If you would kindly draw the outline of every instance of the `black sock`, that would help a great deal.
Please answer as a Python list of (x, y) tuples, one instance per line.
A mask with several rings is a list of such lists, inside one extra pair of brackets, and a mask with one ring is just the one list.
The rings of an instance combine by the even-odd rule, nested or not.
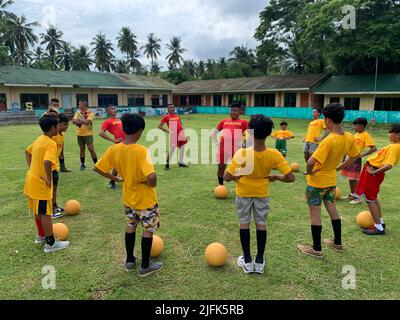
[(126, 233), (125, 236), (125, 244), (126, 248), (127, 258), (126, 262), (129, 263), (133, 263), (137, 260), (136, 259), (134, 256), (134, 252), (135, 240), (136, 234), (134, 233)]
[(85, 164), (85, 157), (81, 157), (80, 160), (81, 160), (81, 164)]
[(97, 158), (94, 158), (92, 159), (94, 163), (95, 164), (98, 162)]
[(115, 186), (116, 184), (117, 183), (113, 180), (110, 180), (110, 185)]
[(46, 242), (49, 246), (53, 246), (55, 242), (55, 239), (53, 234), (47, 237), (46, 238)]
[(339, 220), (332, 220), (332, 224), (334, 233), (334, 244), (338, 245), (342, 245), (342, 239), (341, 234), (342, 236), (341, 223), (341, 219), (337, 219)]
[(223, 177), (218, 177), (219, 186), (220, 185), (224, 185), (224, 181)]
[(153, 238), (146, 238), (142, 237), (141, 247), (142, 251), (142, 262), (141, 266), (143, 269), (147, 269), (149, 267), (150, 263), (150, 255), (152, 246)]
[(252, 261), (252, 259), (250, 251), (250, 230), (248, 229), (241, 229), (240, 231), (240, 235), (241, 243), (244, 255), (245, 261), (247, 263), (253, 262)]
[(65, 160), (63, 159), (59, 159), (60, 165), (63, 166), (65, 165)]
[(267, 239), (267, 231), (265, 230), (257, 230), (257, 252), (256, 263), (260, 263), (261, 265), (264, 261), (264, 258), (265, 250)]
[(321, 240), (322, 226), (318, 226), (312, 225), (311, 228), (313, 240), (314, 245), (313, 246), (314, 250), (317, 251), (322, 251)]

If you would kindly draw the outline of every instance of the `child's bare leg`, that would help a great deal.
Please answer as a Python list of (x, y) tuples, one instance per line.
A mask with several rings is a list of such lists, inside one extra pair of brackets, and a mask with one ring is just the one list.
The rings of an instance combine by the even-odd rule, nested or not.
[(51, 216), (46, 215), (42, 215), (40, 216), (41, 222), (45, 236), (48, 237), (53, 235), (53, 228)]
[(367, 202), (369, 208), (375, 224), (380, 225), (381, 223), (381, 207), (379, 202), (377, 201), (373, 202)]
[(358, 180), (349, 180), (349, 183), (352, 196), (354, 194), (355, 194), (356, 187), (358, 183)]
[(330, 216), (334, 233), (334, 244), (339, 246), (342, 245), (342, 234), (341, 219), (336, 207), (336, 204), (327, 200), (324, 200), (324, 204)]
[(54, 209), (57, 205), (57, 185), (54, 184), (53, 187), (53, 197), (52, 201), (53, 207)]
[(92, 159), (95, 164), (97, 163), (97, 155), (94, 148), (94, 144), (93, 143), (89, 145), (88, 146), (89, 151), (91, 155), (91, 157)]
[(240, 227), (240, 238), (243, 251), (243, 255), (245, 260), (245, 263), (249, 263), (253, 261), (252, 260), (250, 249), (250, 224), (241, 224)]

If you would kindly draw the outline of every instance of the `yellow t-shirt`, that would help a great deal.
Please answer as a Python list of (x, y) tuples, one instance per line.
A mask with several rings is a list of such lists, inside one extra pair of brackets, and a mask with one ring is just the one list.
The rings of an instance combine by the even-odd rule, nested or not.
[(233, 175), (244, 175), (236, 184), (236, 194), (241, 197), (245, 197), (264, 198), (269, 196), (269, 181), (267, 178), (273, 169), (278, 169), (281, 173), (286, 175), (291, 172), (291, 168), (289, 167), (288, 163), (279, 151), (267, 148), (265, 151), (259, 152), (256, 151), (252, 148), (244, 149), (238, 150), (233, 159), (231, 164), (226, 171)]
[(382, 149), (376, 154), (368, 158), (368, 162), (373, 166), (379, 168), (383, 167), (385, 165), (390, 165), (394, 166), (397, 165), (400, 160), (400, 144), (398, 143), (394, 144), (394, 143), (387, 146)]
[(308, 185), (317, 188), (327, 188), (336, 186), (337, 178), (336, 173), (336, 169), (346, 155), (350, 157), (357, 157), (360, 153), (354, 137), (351, 133), (346, 132), (343, 136), (332, 132), (327, 138), (323, 140), (312, 157), (318, 161), (314, 169), (319, 171), (314, 174), (307, 176)]
[(275, 132), (274, 132), (271, 136), (277, 139), (287, 139), (295, 137), (294, 133), (288, 130), (279, 130)]
[(361, 133), (356, 133), (354, 136), (356, 140), (357, 148), (358, 148), (360, 153), (366, 148), (369, 147), (375, 146), (375, 143), (373, 139), (370, 134), (366, 131), (365, 131)]
[(78, 136), (93, 136), (93, 126), (94, 114), (92, 111), (88, 110), (84, 113), (81, 113), (81, 111), (76, 112), (75, 116), (74, 116), (73, 120), (87, 120), (91, 121), (90, 124), (86, 125), (77, 126), (76, 132)]
[(45, 135), (42, 135), (32, 144), (25, 150), (32, 155), (31, 165), (28, 171), (25, 182), (24, 193), (27, 196), (32, 199), (41, 200), (51, 200), (53, 190), (47, 186), (46, 182), (42, 179), (46, 176), (44, 161), (50, 161), (54, 167), (58, 162), (57, 145), (55, 141)]
[[(57, 150), (58, 158), (59, 158), (63, 149), (64, 143), (64, 135), (62, 134), (58, 134), (57, 136), (53, 137), (53, 140), (56, 142), (57, 146)], [(53, 171), (59, 171), (60, 167), (59, 165), (59, 161), (57, 158), (57, 163), (54, 167), (53, 165)]]
[(158, 203), (156, 189), (151, 187), (146, 184), (148, 176), (155, 172), (149, 152), (145, 147), (137, 144), (127, 145), (122, 143), (111, 146), (105, 153), (97, 163), (96, 167), (103, 172), (108, 172), (115, 168), (119, 174), (124, 179), (123, 186), (123, 204), (135, 210), (144, 210), (152, 208)]
[(318, 119), (313, 121), (309, 124), (307, 133), (305, 137), (305, 142), (310, 142), (315, 144), (319, 144), (321, 142), (316, 142), (314, 139), (319, 137), (324, 129), (326, 129), (326, 127), (325, 123), (323, 119)]

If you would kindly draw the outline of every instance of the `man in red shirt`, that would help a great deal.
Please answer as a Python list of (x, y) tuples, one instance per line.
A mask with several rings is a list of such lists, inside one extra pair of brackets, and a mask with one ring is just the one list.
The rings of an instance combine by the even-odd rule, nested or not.
[(221, 185), (225, 184), (223, 178), (227, 165), (233, 157), (238, 150), (242, 147), (243, 135), (247, 131), (248, 127), (248, 121), (240, 118), (242, 107), (240, 102), (234, 102), (231, 104), (230, 119), (221, 120), (217, 127), (213, 130), (212, 135), (213, 142), (218, 145), (217, 138), (218, 133), (222, 131), (222, 136), (220, 140), (219, 146), (219, 150), (217, 155), (218, 171), (217, 175), (219, 184)]
[[(120, 143), (124, 141), (126, 137), (125, 133), (123, 131), (122, 124), (121, 120), (116, 118), (117, 113), (116, 108), (112, 105), (108, 105), (105, 110), (108, 116), (108, 119), (104, 121), (101, 127), (99, 132), (99, 136), (106, 140), (116, 144)], [(109, 185), (111, 189), (116, 189), (115, 180), (110, 180)], [(118, 174), (114, 168), (112, 175), (117, 176)], [(106, 132), (111, 133), (112, 137)]]
[[(169, 165), (174, 153), (176, 148), (179, 147), (179, 167), (187, 168), (188, 167), (184, 162), (184, 146), (188, 143), (186, 136), (184, 135), (184, 131), (182, 123), (180, 118), (175, 112), (175, 105), (171, 103), (168, 106), (168, 115), (164, 116), (161, 121), (159, 125), (159, 129), (169, 134), (170, 138), (170, 149), (167, 155), (167, 159), (166, 170), (171, 170)], [(169, 129), (164, 128), (165, 123)]]

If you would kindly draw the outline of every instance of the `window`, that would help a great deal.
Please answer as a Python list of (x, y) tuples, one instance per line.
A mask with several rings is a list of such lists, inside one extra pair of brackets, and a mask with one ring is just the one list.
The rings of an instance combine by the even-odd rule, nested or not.
[(330, 99), (330, 103), (340, 103), (340, 97), (331, 97)]
[(396, 98), (392, 98), (390, 97), (388, 98), (376, 98), (375, 103), (375, 110), (378, 111), (400, 111), (400, 97)]
[(360, 108), (360, 98), (345, 98), (344, 100), (344, 104), (345, 110), (359, 110)]
[(247, 95), (245, 94), (230, 94), (228, 99), (229, 105), (233, 103), (234, 102), (241, 102), (243, 107), (247, 106)]
[(128, 106), (145, 106), (145, 99), (143, 94), (128, 94), (127, 96), (128, 102)]
[(118, 106), (118, 95), (116, 94), (98, 94), (98, 106), (100, 107), (104, 107), (110, 104), (115, 105), (113, 106)]
[(154, 107), (159, 107), (160, 105), (160, 96), (158, 95), (152, 95), (151, 98), (151, 106)]
[(296, 107), (297, 103), (297, 94), (295, 93), (285, 93), (284, 98), (284, 106), (287, 107)]
[(259, 107), (275, 107), (275, 94), (255, 94), (255, 101), (254, 106)]
[(193, 96), (189, 96), (189, 106), (201, 106), (202, 104), (202, 100), (200, 95), (191, 95)]
[(48, 94), (21, 94), (20, 98), (21, 102), (21, 108), (24, 109), (26, 108), (26, 103), (32, 103), (33, 107), (34, 108), (47, 109), (49, 104), (49, 98)]
[(168, 95), (162, 95), (162, 105), (163, 107), (167, 107), (168, 105)]
[(186, 104), (186, 96), (180, 96), (180, 101), (179, 99), (180, 103), (180, 106), (186, 106), (187, 102)]
[(79, 101), (84, 100), (86, 100), (88, 103), (88, 94), (76, 94), (76, 107), (79, 107)]
[(0, 111), (6, 111), (7, 107), (6, 96), (5, 94), (0, 94)]
[(214, 95), (213, 98), (213, 106), (222, 106), (222, 96), (220, 95)]

